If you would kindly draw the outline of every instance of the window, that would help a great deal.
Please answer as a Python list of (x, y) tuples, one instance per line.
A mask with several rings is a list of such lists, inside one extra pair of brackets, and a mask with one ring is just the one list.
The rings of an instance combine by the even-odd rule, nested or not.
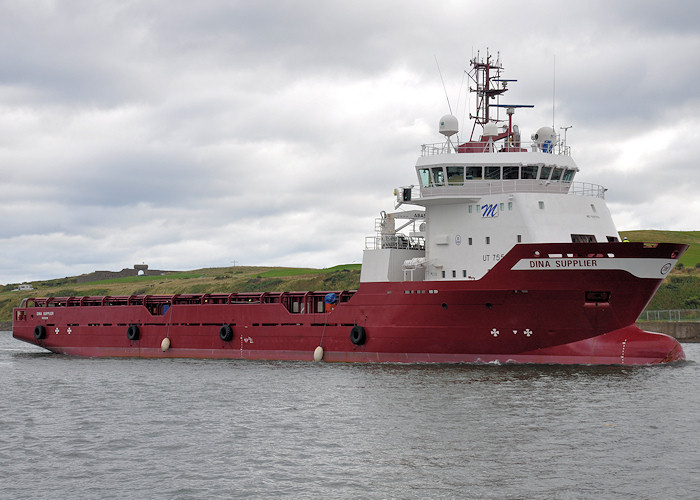
[(572, 242), (577, 243), (593, 243), (597, 242), (597, 241), (594, 235), (576, 234), (571, 234), (571, 236)]
[(545, 206), (543, 201), (539, 201), (538, 203), (539, 207), (539, 209), (543, 210)]
[(468, 277), (467, 276), (467, 274), (466, 270), (462, 270), (464, 271), (462, 273), (464, 278)]
[(468, 240), (468, 245), (472, 246), (471, 245), (473, 244), (473, 241), (471, 237), (469, 237)]
[(538, 166), (536, 165), (526, 165), (528, 166), (523, 166), (521, 170), (521, 178), (524, 179), (536, 179), (537, 177)]
[(607, 241), (610, 242), (617, 242), (619, 241), (617, 237), (613, 236), (607, 236)]
[(490, 244), (490, 238), (491, 237), (487, 236), (485, 237), (485, 241), (487, 245)]
[(443, 186), (444, 184), (444, 172), (442, 168), (443, 167), (433, 167), (432, 170), (432, 174), (433, 184), (436, 186)]
[(505, 180), (509, 180), (518, 179), (519, 177), (519, 169), (521, 169), (517, 166), (504, 166), (503, 169), (503, 179)]
[(456, 278), (456, 270), (453, 270), (452, 273), (452, 277), (455, 278)]
[(508, 210), (511, 211), (512, 211), (513, 206), (513, 202), (508, 202)]
[(540, 180), (545, 180), (549, 179), (550, 173), (551, 175), (552, 167), (550, 166), (543, 166), (540, 172)]
[(468, 205), (468, 213), (473, 213), (473, 207), (470, 203), (470, 205)]
[(500, 203), (500, 211), (504, 211), (505, 206), (504, 203)]
[(485, 167), (485, 179), (490, 180), (499, 180), (501, 177), (501, 167)]
[(480, 166), (476, 167), (466, 167), (465, 170), (465, 175), (467, 180), (481, 180), (483, 177), (483, 168)]
[(445, 278), (446, 277), (446, 273), (443, 269), (442, 274), (442, 278)]
[(460, 166), (446, 166), (448, 185), (464, 185), (464, 167)]
[(567, 169), (564, 174), (562, 178), (563, 182), (572, 182), (573, 179), (576, 172), (575, 170), (571, 169)]
[(517, 235), (517, 242), (520, 243), (522, 242), (522, 235)]
[(554, 168), (551, 179), (553, 181), (558, 181), (560, 180), (564, 169), (562, 168)]
[(419, 169), (419, 176), (422, 188), (426, 188), (431, 186), (430, 178), (430, 170), (426, 168), (424, 169)]

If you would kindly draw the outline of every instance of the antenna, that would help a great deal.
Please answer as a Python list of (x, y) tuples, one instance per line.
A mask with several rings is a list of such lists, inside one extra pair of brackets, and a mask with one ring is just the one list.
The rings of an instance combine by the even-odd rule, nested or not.
[(452, 111), (448, 95), (444, 81), (440, 68), (437, 57), (435, 56), (434, 56), (443, 87), (445, 94), (450, 114), (453, 114)]
[(572, 128), (573, 126), (574, 125), (570, 125), (565, 127), (560, 127), (560, 129), (564, 131), (564, 136), (563, 143), (560, 143), (560, 153), (562, 149), (563, 149), (566, 155), (567, 146), (566, 143), (567, 133), (568, 129)]
[(554, 55), (553, 58), (553, 91), (552, 118), (552, 129), (555, 130), (555, 99), (556, 77), (556, 55)]

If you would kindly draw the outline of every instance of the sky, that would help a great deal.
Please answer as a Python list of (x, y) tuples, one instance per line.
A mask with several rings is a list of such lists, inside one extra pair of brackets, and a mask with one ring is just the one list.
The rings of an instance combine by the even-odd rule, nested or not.
[(361, 261), (366, 236), (371, 236), (380, 210), (393, 211), (393, 188), (416, 183), (414, 166), (422, 143), (439, 143), (438, 120), (449, 111), (446, 94), (466, 138), (469, 98), (463, 74), (475, 54), (500, 54), (505, 77), (514, 79), (507, 101), (536, 107), (517, 111), (515, 119), (526, 139), (542, 125), (568, 126), (567, 139), (580, 170), (577, 180), (606, 186), (606, 198), (618, 229), (700, 230), (700, 173), (696, 150), (700, 143), (700, 2), (676, 1), (464, 1), (334, 1), (31, 0), (0, 1), (0, 284), (64, 277), (146, 263), (153, 269), (178, 270), (239, 265), (325, 267)]

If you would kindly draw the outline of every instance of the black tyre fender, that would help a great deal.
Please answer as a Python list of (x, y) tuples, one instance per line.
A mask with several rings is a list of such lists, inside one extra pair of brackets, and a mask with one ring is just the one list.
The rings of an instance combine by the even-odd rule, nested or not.
[(234, 336), (232, 328), (229, 324), (223, 324), (220, 329), (219, 332), (219, 336), (222, 341), (228, 342), (232, 340)]
[(366, 340), (366, 333), (363, 327), (359, 325), (354, 325), (350, 333), (350, 339), (353, 344), (358, 345), (363, 345)]
[(41, 340), (45, 338), (46, 336), (46, 330), (44, 326), (42, 325), (37, 325), (34, 329), (34, 336), (36, 340)]
[(127, 338), (131, 341), (138, 340), (140, 334), (138, 326), (133, 324), (128, 327), (127, 332)]

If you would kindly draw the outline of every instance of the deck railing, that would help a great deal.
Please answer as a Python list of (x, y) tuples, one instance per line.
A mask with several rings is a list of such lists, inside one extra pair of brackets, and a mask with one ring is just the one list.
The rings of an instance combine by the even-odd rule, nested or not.
[[(446, 142), (423, 144), (421, 146), (421, 156), (430, 156), (444, 154), (452, 154), (457, 152), (456, 148), (464, 141)], [(534, 141), (526, 141), (520, 143), (519, 149), (527, 151), (512, 151), (505, 150), (503, 143), (498, 142), (493, 144), (483, 143), (484, 153), (502, 153), (506, 154), (514, 152), (522, 152), (541, 151)], [(553, 147), (553, 154), (557, 154), (567, 156), (571, 156), (571, 147), (560, 143)]]
[(420, 188), (413, 186), (411, 196), (413, 200), (421, 197), (446, 196), (460, 197), (465, 196), (479, 196), (495, 194), (523, 192), (550, 193), (560, 193), (583, 196), (589, 196), (604, 199), (607, 189), (600, 185), (582, 182), (547, 181), (536, 179), (520, 179), (516, 180), (496, 180), (492, 181), (478, 180), (465, 181), (462, 185), (448, 183), (442, 186)]

